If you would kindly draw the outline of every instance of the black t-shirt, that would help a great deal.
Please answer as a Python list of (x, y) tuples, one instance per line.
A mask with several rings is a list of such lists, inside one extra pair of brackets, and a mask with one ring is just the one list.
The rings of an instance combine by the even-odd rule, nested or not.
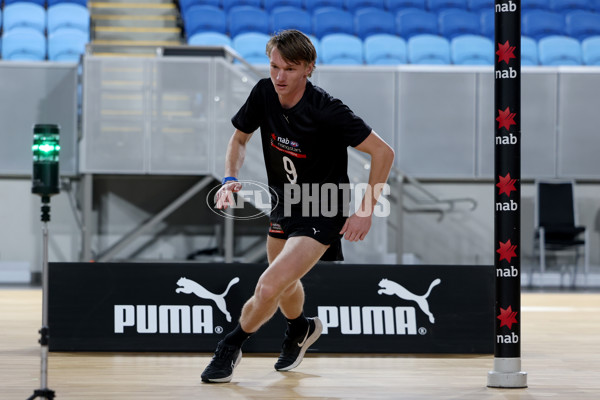
[[(266, 78), (259, 81), (252, 90), (246, 102), (232, 119), (233, 126), (243, 132), (252, 133), (259, 127), (261, 131), (262, 144), (269, 185), (280, 197), (280, 205), (272, 211), (280, 215), (283, 211), (281, 202), (285, 192), (286, 185), (295, 184), (297, 189), (314, 191), (314, 186), (305, 184), (333, 184), (339, 188), (340, 184), (348, 183), (347, 166), (348, 161), (347, 146), (358, 146), (371, 132), (371, 128), (338, 99), (334, 98), (322, 89), (307, 81), (306, 88), (301, 100), (292, 108), (284, 110), (279, 101), (278, 96), (270, 79)], [(342, 196), (338, 196), (338, 210), (342, 210)], [(299, 212), (300, 204), (293, 204), (294, 213)]]

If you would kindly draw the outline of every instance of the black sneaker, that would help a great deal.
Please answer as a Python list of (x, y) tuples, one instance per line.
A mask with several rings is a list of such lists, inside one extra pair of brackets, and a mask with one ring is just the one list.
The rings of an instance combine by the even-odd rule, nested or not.
[(301, 362), (307, 349), (318, 339), (322, 332), (323, 327), (322, 323), (318, 317), (308, 318), (309, 326), (307, 333), (303, 337), (297, 338), (291, 338), (287, 336), (287, 331), (282, 347), (282, 351), (275, 365), (275, 369), (278, 371), (288, 371), (298, 366)]
[(223, 383), (230, 382), (232, 378), (234, 368), (238, 365), (241, 360), (242, 356), (241, 348), (233, 345), (228, 345), (221, 341), (220, 341), (213, 357), (211, 361), (202, 374), (201, 378), (203, 382), (214, 383)]

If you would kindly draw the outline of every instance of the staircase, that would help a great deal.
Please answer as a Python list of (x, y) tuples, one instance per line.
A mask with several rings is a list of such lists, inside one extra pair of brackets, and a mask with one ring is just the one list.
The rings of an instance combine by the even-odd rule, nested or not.
[(157, 47), (182, 44), (182, 30), (179, 21), (179, 12), (173, 0), (107, 0), (105, 1), (93, 1), (89, 3), (92, 25), (92, 35), (91, 50), (94, 55), (102, 55), (155, 56)]

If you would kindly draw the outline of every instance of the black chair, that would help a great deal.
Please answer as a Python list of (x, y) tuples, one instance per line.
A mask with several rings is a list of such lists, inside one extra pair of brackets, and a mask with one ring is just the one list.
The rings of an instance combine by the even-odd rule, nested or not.
[[(589, 247), (588, 232), (585, 226), (577, 226), (574, 196), (574, 181), (536, 181), (536, 206), (534, 236), (534, 255), (539, 252), (539, 260), (541, 281), (543, 284), (543, 276), (547, 267), (546, 260), (548, 255), (554, 255), (557, 261), (574, 255), (572, 286), (576, 286), (577, 268), (582, 248), (584, 255), (584, 271), (587, 279), (589, 268)], [(562, 284), (562, 276), (566, 271), (568, 264), (561, 264), (561, 286)]]

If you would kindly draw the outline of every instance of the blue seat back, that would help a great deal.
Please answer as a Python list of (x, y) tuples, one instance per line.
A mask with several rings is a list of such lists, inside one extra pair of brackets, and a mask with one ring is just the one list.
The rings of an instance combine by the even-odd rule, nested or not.
[(593, 36), (600, 35), (600, 13), (579, 10), (570, 12), (566, 15), (565, 22), (565, 30), (566, 34), (579, 40), (582, 40), (588, 37)]
[(523, 12), (522, 17), (522, 34), (533, 38), (537, 40), (547, 36), (560, 35), (565, 35), (565, 17), (561, 14), (543, 10), (530, 10), (532, 11)]
[(492, 8), (491, 10), (485, 10), (480, 12), (481, 35), (489, 38), (494, 40), (495, 34), (495, 12)]
[(78, 29), (89, 34), (90, 26), (90, 14), (87, 8), (75, 3), (60, 3), (49, 7), (47, 11), (47, 30), (49, 34), (60, 28), (73, 28)]
[(396, 13), (401, 10), (406, 9), (412, 8), (423, 9), (423, 11), (426, 7), (426, 3), (425, 0), (384, 0), (385, 10), (386, 8), (389, 12)]
[(231, 8), (239, 6), (250, 6), (258, 8), (262, 7), (261, 0), (222, 0), (222, 7), (226, 12), (230, 10)]
[(549, 4), (548, 0), (521, 0), (521, 4), (522, 12), (525, 11), (536, 9), (545, 10), (549, 10)]
[(467, 9), (467, 0), (427, 0), (427, 8), (429, 11), (438, 12), (450, 8)]
[(588, 11), (592, 10), (592, 3), (588, 0), (549, 0), (549, 6), (550, 10), (557, 12), (566, 12), (576, 10), (581, 10)]
[(223, 33), (223, 34), (227, 33), (227, 25), (225, 12), (217, 7), (205, 5), (192, 5), (183, 17), (184, 23), (184, 28), (188, 38), (196, 33), (209, 31)]
[(352, 14), (346, 11), (332, 7), (327, 7), (323, 8), (320, 8), (315, 11), (313, 15), (313, 33), (317, 38), (321, 39), (326, 35), (334, 33), (343, 33), (353, 35), (354, 33), (354, 19)]
[(439, 13), (439, 33), (450, 40), (456, 36), (470, 34), (475, 35), (479, 35), (481, 31), (480, 17), (478, 14), (459, 9), (447, 9)]
[(41, 6), (44, 7), (46, 6), (46, 0), (4, 0), (4, 6), (15, 3), (20, 3), (24, 2), (29, 3), (33, 3)]
[(408, 41), (407, 47), (408, 49), (408, 59), (411, 64), (451, 64), (450, 49), (450, 43), (446, 38), (439, 36), (426, 34), (411, 37)]
[(294, 7), (299, 9), (303, 9), (303, 4), (302, 0), (263, 0), (263, 6), (266, 11), (272, 12), (275, 8), (284, 7)]
[(468, 0), (467, 3), (468, 9), (473, 12), (479, 12), (487, 10), (494, 10), (495, 6), (495, 0)]
[(189, 45), (203, 46), (201, 45), (210, 45), (219, 46), (224, 45), (232, 47), (232, 42), (230, 37), (224, 34), (216, 32), (200, 32), (193, 35), (186, 40)]
[(372, 8), (377, 8), (383, 10), (385, 6), (384, 5), (384, 0), (344, 0), (344, 5), (345, 9), (353, 13), (360, 9), (374, 7)]
[(9, 31), (5, 31), (2, 37), (2, 57), (4, 60), (19, 61), (43, 61), (46, 57), (46, 37), (36, 29), (28, 27), (15, 27)]
[(395, 34), (396, 27), (395, 24), (395, 19), (393, 14), (381, 9), (373, 8), (359, 9), (355, 14), (355, 20), (354, 22), (356, 35), (363, 39), (374, 34)]
[(266, 45), (270, 38), (270, 36), (262, 33), (252, 32), (240, 34), (233, 38), (232, 43), (234, 49), (248, 62), (252, 64), (269, 64), (269, 59), (266, 54)]
[(89, 33), (81, 31), (80, 29), (74, 28), (59, 28), (48, 35), (48, 58), (50, 61), (63, 62), (79, 62), (80, 57), (85, 51), (85, 47), (89, 40)]
[(303, 0), (304, 7), (307, 11), (312, 12), (320, 8), (327, 7), (332, 7), (340, 9), (344, 8), (343, 0)]
[(219, 7), (223, 6), (221, 0), (179, 0), (181, 15), (183, 16), (191, 6), (196, 5), (210, 5), (215, 7)]
[(44, 35), (46, 27), (46, 10), (39, 4), (24, 2), (17, 2), (5, 6), (3, 12), (3, 28), (5, 32), (18, 27), (28, 27), (37, 30)]
[(600, 66), (600, 36), (594, 36), (583, 40), (582, 45), (582, 51), (583, 61), (585, 65), (591, 65)]
[(407, 61), (407, 48), (406, 41), (398, 36), (386, 34), (379, 34), (370, 36), (363, 41), (364, 55), (366, 64), (371, 65), (392, 65), (405, 64)]
[(521, 36), (521, 65), (526, 66), (532, 66), (539, 65), (539, 60), (537, 42), (532, 38), (525, 36)]
[(269, 25), (269, 15), (263, 10), (259, 8), (251, 6), (237, 6), (231, 8), (228, 13), (229, 36), (234, 37), (242, 33), (251, 32), (256, 32), (268, 34), (270, 30)]
[(321, 40), (321, 57), (323, 64), (348, 65), (360, 65), (364, 63), (363, 56), (363, 48), (362, 41), (356, 37), (352, 35), (341, 33), (335, 33), (324, 36)]
[(463, 35), (452, 38), (451, 45), (451, 55), (453, 64), (462, 65), (494, 65), (494, 43), (488, 38), (477, 35)]
[(437, 14), (428, 12), (428, 11), (417, 9), (408, 9), (400, 11), (396, 14), (396, 33), (403, 38), (408, 39), (415, 35), (426, 34), (438, 35), (439, 31)]
[(49, 7), (56, 4), (67, 3), (79, 4), (87, 8), (88, 6), (88, 0), (47, 0), (47, 6)]
[(540, 39), (538, 46), (540, 65), (548, 65), (552, 66), (563, 65), (582, 65), (582, 54), (580, 42), (575, 39), (564, 36), (550, 36)]
[(282, 7), (276, 7), (271, 11), (269, 19), (271, 32), (277, 32), (286, 29), (296, 29), (301, 31), (306, 34), (312, 34), (312, 19), (310, 14), (303, 9), (291, 6), (284, 6)]

